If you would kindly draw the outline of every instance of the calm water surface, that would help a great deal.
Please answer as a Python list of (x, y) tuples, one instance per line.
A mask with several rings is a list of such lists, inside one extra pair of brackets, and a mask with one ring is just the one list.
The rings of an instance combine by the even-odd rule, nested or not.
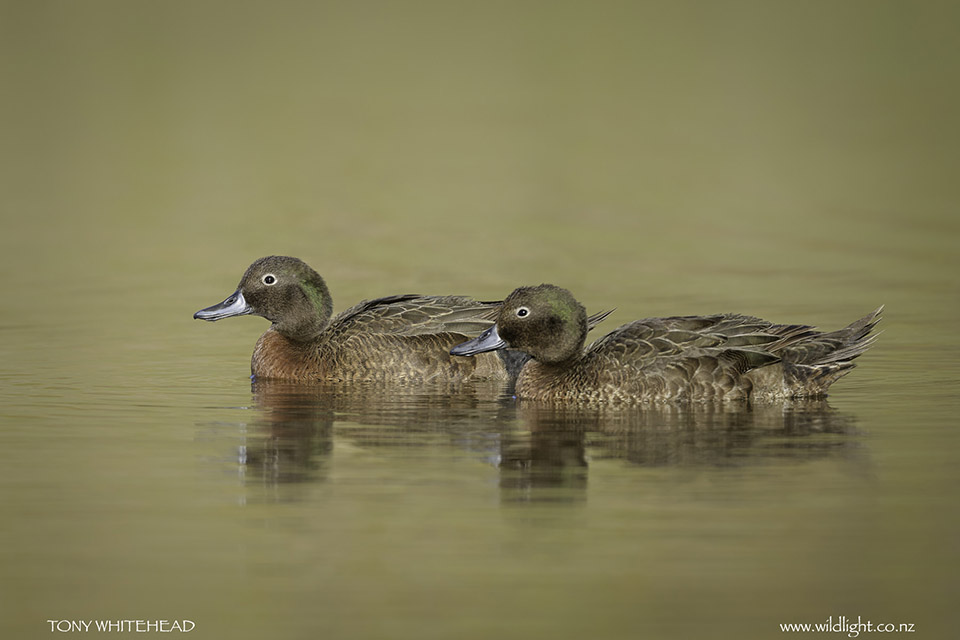
[[(855, 619), (915, 625), (917, 639), (956, 637), (960, 565), (958, 501), (960, 246), (955, 10), (899, 3), (615, 3), (530, 3), (453, 9), (448, 3), (10, 3), (0, 21), (5, 84), (0, 176), (0, 637), (53, 637), (47, 620), (191, 620), (199, 638), (780, 638), (779, 623)], [(596, 335), (637, 317), (733, 311), (833, 330), (886, 303), (882, 337), (825, 402), (591, 410), (519, 404), (498, 384), (452, 388), (302, 387), (249, 381), (249, 358), (264, 319), (194, 322), (192, 312), (226, 298), (251, 260), (272, 253), (299, 255), (327, 278), (338, 311), (364, 298), (405, 292), (456, 293), (497, 300), (518, 285), (551, 282), (570, 288), (591, 311), (617, 307)]]
[[(498, 383), (451, 388), (313, 387), (246, 381), (246, 352), (262, 323), (251, 318), (236, 322), (251, 340), (237, 345), (229, 328), (194, 323), (183, 313), (181, 334), (208, 332), (178, 371), (172, 354), (147, 356), (135, 347), (124, 368), (111, 361), (73, 372), (56, 362), (5, 377), (3, 444), (6, 615), (16, 637), (41, 637), (46, 619), (190, 619), (202, 637), (449, 637), (530, 636), (775, 637), (780, 621), (824, 621), (829, 615), (911, 623), (941, 632), (951, 618), (956, 582), (956, 395), (907, 368), (905, 392), (896, 351), (913, 331), (890, 313), (883, 340), (829, 400), (754, 406), (672, 406), (598, 410), (520, 404)], [(8, 330), (26, 343), (34, 330)], [(930, 352), (930, 367), (945, 359)]]

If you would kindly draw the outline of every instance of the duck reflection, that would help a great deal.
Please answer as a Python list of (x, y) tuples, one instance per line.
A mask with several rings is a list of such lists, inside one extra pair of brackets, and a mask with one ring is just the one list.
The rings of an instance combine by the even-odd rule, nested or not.
[(501, 499), (504, 503), (543, 502), (577, 503), (585, 500), (591, 461), (618, 460), (636, 467), (722, 468), (855, 455), (858, 443), (847, 436), (854, 433), (854, 418), (831, 408), (824, 400), (782, 402), (767, 404), (700, 404), (629, 407), (570, 407), (514, 401), (508, 388), (499, 383), (474, 383), (437, 387), (327, 384), (309, 385), (262, 381), (253, 383), (254, 430), (245, 447), (245, 472), (247, 479), (270, 485), (323, 481), (327, 476), (334, 438), (353, 447), (466, 452), (464, 460), (493, 464), (498, 470)]
[(320, 390), (289, 382), (253, 383), (253, 408), (259, 413), (253, 424), (254, 430), (247, 439), (241, 454), (241, 461), (248, 481), (254, 481), (267, 485), (321, 480), (325, 478), (327, 459), (333, 447), (334, 410)]
[(837, 455), (848, 456), (859, 450), (846, 435), (854, 434), (854, 419), (830, 407), (823, 399), (755, 405), (744, 404), (711, 404), (663, 405), (617, 409), (569, 407), (522, 402), (517, 409), (524, 432), (505, 434), (502, 439), (501, 466), (502, 499), (506, 502), (555, 501), (577, 502), (585, 499), (589, 461), (611, 459), (642, 467), (696, 467), (709, 468), (757, 465), (783, 460), (813, 460)]
[(252, 408), (257, 414), (240, 456), (246, 479), (269, 485), (324, 480), (333, 446), (335, 424), (337, 438), (356, 447), (416, 447), (435, 443), (431, 436), (438, 435), (453, 446), (488, 454), (489, 434), (498, 430), (503, 421), (513, 418), (511, 396), (503, 382), (448, 383), (426, 386), (404, 386), (369, 383), (352, 384), (332, 383), (303, 384), (269, 380), (252, 382)]
[(605, 449), (608, 455), (647, 467), (682, 466), (730, 467), (763, 464), (778, 460), (810, 461), (837, 455), (849, 456), (858, 450), (850, 439), (829, 436), (852, 434), (854, 430), (852, 418), (834, 410), (823, 400), (794, 401), (759, 405), (736, 405), (728, 407), (697, 406), (687, 407), (682, 411), (665, 411), (645, 412), (631, 420), (607, 422), (602, 432), (609, 436)]
[(564, 502), (569, 503), (582, 501), (586, 498), (587, 474), (586, 438), (588, 427), (578, 414), (547, 409), (535, 410), (525, 407), (520, 412), (522, 429), (501, 432), (499, 462), (501, 500), (506, 503), (527, 502)]

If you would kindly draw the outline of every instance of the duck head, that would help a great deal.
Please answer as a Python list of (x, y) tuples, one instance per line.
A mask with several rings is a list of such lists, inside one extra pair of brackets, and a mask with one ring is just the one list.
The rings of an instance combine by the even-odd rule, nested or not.
[(543, 284), (535, 287), (522, 287), (515, 290), (504, 300), (495, 325), (476, 338), (456, 346), (451, 351), (452, 355), (467, 356), (508, 347), (527, 353), (534, 359), (545, 364), (561, 364), (581, 355), (588, 330), (587, 314), (583, 306), (565, 289), (549, 284)]
[(332, 300), (326, 285), (321, 276), (304, 262), (296, 258), (284, 256), (269, 256), (257, 260), (249, 266), (242, 278), (236, 291), (219, 303), (196, 312), (193, 318), (214, 321), (229, 317), (247, 315), (259, 315), (271, 321), (275, 330), (291, 339), (302, 341), (314, 338), (325, 328), (332, 314)]

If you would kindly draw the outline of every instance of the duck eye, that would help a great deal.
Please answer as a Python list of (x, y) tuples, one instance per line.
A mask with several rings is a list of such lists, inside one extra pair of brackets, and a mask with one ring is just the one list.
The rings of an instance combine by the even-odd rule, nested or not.
[(267, 274), (262, 277), (262, 282), (266, 285), (274, 285), (277, 281), (277, 277), (272, 274)]
[(529, 309), (525, 307), (521, 307), (517, 309), (516, 313), (517, 317), (521, 318), (526, 317), (529, 313)]

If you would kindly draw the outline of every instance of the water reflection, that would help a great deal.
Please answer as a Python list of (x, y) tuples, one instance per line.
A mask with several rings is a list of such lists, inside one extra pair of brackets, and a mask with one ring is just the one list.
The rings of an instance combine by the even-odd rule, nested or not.
[(270, 485), (308, 481), (321, 481), (326, 478), (327, 460), (332, 453), (335, 423), (337, 436), (357, 447), (416, 447), (433, 442), (424, 436), (438, 435), (450, 441), (451, 446), (484, 453), (490, 448), (484, 434), (497, 432), (505, 420), (513, 419), (511, 395), (502, 382), (447, 384), (409, 387), (371, 383), (348, 385), (333, 383), (309, 385), (270, 381), (257, 381), (252, 384), (252, 409), (258, 413), (239, 458), (247, 480)]
[[(499, 467), (501, 496), (502, 502), (579, 502), (586, 499), (588, 465), (586, 451), (587, 426), (581, 416), (567, 415), (562, 411), (548, 410), (521, 410), (523, 430), (503, 434)], [(597, 427), (599, 422), (587, 420)]]
[(247, 481), (272, 486), (325, 480), (335, 440), (363, 449), (380, 448), (409, 458), (425, 447), (455, 452), (467, 463), (487, 463), (497, 467), (503, 503), (550, 502), (576, 503), (585, 501), (591, 460), (621, 460), (629, 467), (657, 468), (676, 467), (711, 469), (817, 460), (830, 457), (853, 458), (860, 450), (855, 439), (854, 417), (834, 410), (824, 401), (796, 401), (756, 405), (740, 404), (659, 405), (624, 409), (565, 407), (516, 402), (500, 383), (429, 387), (402, 388), (373, 385), (299, 385), (264, 381), (253, 384), (253, 409), (258, 412), (241, 458)]
[(824, 399), (752, 405), (744, 403), (712, 404), (658, 405), (626, 410), (584, 410), (571, 408), (523, 405), (520, 413), (531, 432), (593, 432), (599, 436), (593, 444), (599, 449), (599, 455), (624, 459), (634, 464), (646, 466), (727, 466), (757, 463), (773, 457), (816, 458), (849, 449), (851, 442), (848, 438), (817, 437), (828, 435), (848, 435), (854, 433), (854, 419), (831, 408)]
[(687, 467), (716, 468), (814, 460), (834, 456), (851, 457), (861, 450), (850, 436), (855, 433), (853, 417), (836, 411), (823, 399), (754, 405), (729, 404), (654, 405), (627, 409), (590, 409), (522, 403), (517, 410), (526, 433), (504, 436), (501, 470), (505, 501), (558, 500), (576, 501), (583, 498), (587, 484), (589, 460), (616, 459), (641, 467)]
[(320, 480), (325, 477), (326, 460), (333, 448), (333, 435), (334, 413), (328, 403), (322, 401), (313, 393), (301, 386), (289, 384), (254, 384), (253, 389), (253, 407), (259, 414), (254, 423), (255, 430), (247, 440), (240, 455), (240, 460), (248, 480), (270, 485)]

